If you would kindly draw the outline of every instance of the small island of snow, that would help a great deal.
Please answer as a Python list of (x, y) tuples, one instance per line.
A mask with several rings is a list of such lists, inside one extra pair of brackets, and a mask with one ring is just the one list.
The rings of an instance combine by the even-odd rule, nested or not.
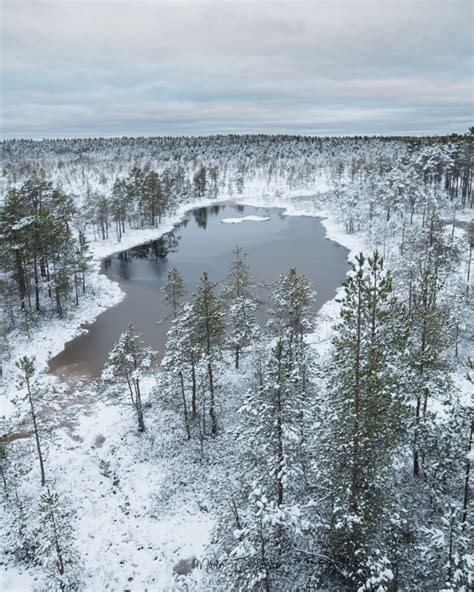
[(228, 224), (235, 224), (240, 223), (246, 221), (262, 222), (269, 221), (271, 217), (264, 217), (252, 215), (236, 218), (226, 218), (220, 221), (223, 223)]

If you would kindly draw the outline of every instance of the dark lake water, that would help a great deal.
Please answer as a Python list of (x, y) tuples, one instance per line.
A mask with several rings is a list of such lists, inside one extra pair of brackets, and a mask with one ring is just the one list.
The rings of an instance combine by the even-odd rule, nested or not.
[[(64, 350), (49, 363), (51, 371), (61, 374), (96, 376), (101, 372), (109, 351), (130, 322), (141, 332), (146, 343), (163, 354), (170, 321), (169, 308), (164, 305), (160, 289), (165, 284), (168, 270), (175, 266), (183, 277), (188, 293), (192, 293), (198, 284), (203, 271), (207, 271), (211, 280), (220, 283), (224, 280), (233, 257), (232, 251), (238, 243), (247, 254), (251, 271), (258, 282), (269, 284), (293, 267), (310, 277), (317, 292), (315, 311), (334, 296), (335, 290), (340, 286), (348, 269), (346, 249), (325, 238), (324, 228), (318, 218), (304, 217), (284, 217), (282, 210), (233, 205), (217, 205), (190, 211), (184, 221), (160, 239), (116, 254), (104, 260), (102, 270), (110, 279), (117, 281), (126, 295), (123, 301), (102, 313), (88, 328), (88, 332), (67, 343)], [(262, 222), (246, 221), (236, 224), (221, 223), (223, 219), (240, 217), (250, 215), (269, 217), (270, 221)], [(265, 304), (259, 318), (264, 322), (265, 310), (270, 306)], [(263, 290), (262, 295), (268, 299), (269, 291)]]

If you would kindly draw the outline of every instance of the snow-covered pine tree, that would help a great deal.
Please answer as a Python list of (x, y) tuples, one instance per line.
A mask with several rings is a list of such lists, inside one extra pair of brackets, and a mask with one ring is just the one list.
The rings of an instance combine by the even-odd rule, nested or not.
[(39, 313), (45, 305), (43, 293), (47, 287), (48, 297), (54, 289), (58, 314), (62, 315), (64, 302), (72, 286), (71, 278), (75, 272), (74, 261), (74, 252), (82, 254), (84, 245), (78, 249), (76, 240), (71, 231), (71, 223), (75, 210), (71, 197), (52, 187), (51, 183), (32, 177), (19, 189), (9, 188), (0, 209), (0, 259), (2, 266), (9, 275), (9, 281), (16, 283), (21, 309), (31, 308)]
[(174, 267), (168, 271), (167, 279), (167, 283), (162, 289), (164, 296), (164, 302), (172, 308), (174, 320), (177, 316), (181, 301), (186, 294), (186, 291), (183, 280), (178, 270)]
[[(15, 471), (18, 455), (15, 460), (15, 464), (8, 462), (6, 444), (0, 443), (0, 498), (2, 502), (0, 509), (0, 521), (2, 522), (3, 534), (2, 540), (4, 548), (14, 555), (20, 562), (31, 563), (35, 562), (38, 545), (35, 529), (36, 512), (33, 505), (20, 497), (18, 492), (19, 474)], [(23, 469), (28, 466), (27, 458), (25, 462), (21, 464)], [(24, 458), (22, 453), (19, 458)]]
[(81, 589), (81, 564), (79, 555), (74, 546), (74, 534), (69, 517), (57, 494), (49, 489), (41, 495), (39, 509), (41, 526), (39, 534), (40, 538), (40, 544), (38, 550), (38, 554), (47, 574), (43, 583), (43, 590), (50, 592), (73, 592)]
[(406, 315), (393, 296), (391, 274), (383, 270), (383, 260), (376, 251), (368, 260), (361, 253), (356, 259), (352, 273), (344, 283), (344, 295), (341, 301), (341, 318), (334, 337), (332, 358), (327, 369), (329, 377), (327, 408), (329, 434), (326, 446), (326, 456), (322, 461), (331, 493), (331, 508), (329, 554), (347, 576), (345, 583), (350, 590), (365, 590), (371, 577), (383, 591), (393, 575), (389, 569), (388, 545), (385, 523), (391, 511), (393, 495), (391, 474), (394, 457), (406, 431), (407, 416), (406, 393), (407, 369), (406, 355), (407, 329)]
[(117, 240), (120, 242), (125, 230), (125, 224), (127, 208), (129, 204), (127, 187), (125, 181), (121, 179), (116, 179), (113, 186), (110, 207), (110, 212), (115, 225)]
[[(174, 321), (167, 335), (167, 343), (166, 352), (161, 364), (161, 374), (160, 395), (173, 409), (179, 407), (182, 411), (185, 431), (188, 439), (192, 437), (191, 426), (194, 419), (198, 416), (197, 383), (196, 368), (199, 357), (199, 349), (195, 339), (194, 325), (195, 317), (193, 303), (189, 302), (184, 304)], [(192, 394), (189, 402), (189, 392)]]
[(197, 171), (193, 177), (193, 182), (195, 195), (198, 197), (202, 197), (205, 195), (207, 183), (207, 176), (206, 167), (201, 163)]
[(246, 258), (246, 254), (242, 251), (241, 247), (237, 245), (233, 252), (235, 256), (221, 293), (227, 307), (226, 340), (235, 353), (235, 368), (238, 369), (242, 349), (249, 344), (258, 330), (258, 326), (255, 313), (258, 305), (258, 301), (255, 292), (255, 285)]
[(291, 268), (286, 276), (281, 275), (275, 284), (272, 297), (273, 307), (269, 312), (271, 316), (269, 326), (273, 333), (288, 339), (290, 347), (303, 341), (304, 333), (310, 330), (313, 326), (313, 317), (311, 309), (312, 303), (316, 294), (311, 288), (311, 283), (308, 277), (298, 274), (296, 268)]
[(473, 415), (472, 408), (460, 405), (455, 396), (442, 406), (442, 412), (434, 418), (425, 439), (426, 447), (424, 457), (424, 480), (415, 479), (413, 484), (417, 487), (412, 493), (413, 501), (407, 508), (413, 512), (417, 510), (420, 526), (417, 530), (416, 549), (419, 553), (417, 580), (428, 589), (452, 590), (467, 592), (474, 584), (474, 563), (472, 557), (472, 542), (474, 538), (474, 527), (470, 513), (470, 469), (472, 461)]
[(215, 365), (221, 354), (222, 339), (224, 334), (224, 315), (222, 303), (214, 292), (215, 284), (209, 281), (208, 274), (204, 272), (196, 293), (191, 297), (191, 305), (195, 316), (194, 321), (195, 332), (194, 338), (207, 369), (209, 396), (209, 414), (211, 422), (211, 433), (213, 437), (217, 434), (218, 427), (216, 407)]
[(238, 500), (229, 519), (232, 523), (234, 540), (230, 541), (229, 557), (239, 563), (232, 583), (239, 589), (283, 589), (281, 576), (292, 570), (292, 538), (297, 527), (300, 484), (302, 473), (300, 459), (300, 425), (305, 421), (306, 401), (295, 365), (292, 359), (289, 341), (280, 337), (272, 350), (264, 371), (262, 383), (251, 388), (246, 395), (242, 406), (236, 436), (242, 450), (238, 463), (240, 487)]
[(41, 477), (41, 485), (44, 486), (46, 481), (43, 456), (40, 442), (35, 405), (35, 400), (39, 393), (32, 381), (35, 373), (34, 360), (27, 357), (28, 356), (24, 356), (15, 363), (21, 373), (21, 377), (17, 387), (20, 389), (26, 388), (26, 397), (28, 401), (30, 409), (30, 413), (33, 425)]
[(459, 262), (460, 252), (458, 243), (447, 235), (437, 215), (433, 212), (427, 224), (420, 229), (413, 229), (407, 234), (400, 260), (401, 277), (405, 279), (408, 289), (407, 295), (411, 329), (410, 348), (413, 373), (412, 382), (412, 390), (415, 401), (412, 435), (413, 445), (413, 474), (418, 477), (422, 472), (423, 442), (423, 432), (422, 427), (427, 414), (429, 399), (436, 399), (446, 392), (446, 381), (450, 371), (444, 353), (449, 344), (455, 341), (455, 320), (452, 314), (455, 310), (456, 291), (449, 291), (446, 280)]
[(156, 353), (146, 346), (139, 334), (135, 333), (133, 326), (130, 323), (127, 330), (122, 334), (110, 353), (102, 374), (102, 379), (107, 382), (114, 383), (125, 380), (127, 385), (133, 407), (137, 415), (138, 425), (139, 432), (143, 432), (145, 428), (142, 397), (140, 386), (140, 380), (151, 371), (154, 359)]
[(79, 230), (79, 233), (76, 245), (75, 260), (74, 272), (75, 276), (75, 285), (78, 282), (77, 275), (80, 274), (80, 282), (82, 285), (82, 294), (86, 294), (86, 282), (85, 278), (91, 262), (92, 258), (87, 240), (83, 232)]

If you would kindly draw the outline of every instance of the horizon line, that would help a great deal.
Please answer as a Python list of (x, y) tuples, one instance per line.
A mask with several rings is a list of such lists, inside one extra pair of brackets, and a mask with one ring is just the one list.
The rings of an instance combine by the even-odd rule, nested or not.
[(464, 132), (406, 132), (374, 133), (365, 133), (363, 132), (347, 134), (343, 133), (329, 134), (323, 133), (295, 133), (285, 132), (279, 133), (273, 132), (244, 132), (240, 133), (234, 132), (224, 133), (226, 132), (197, 134), (122, 134), (102, 135), (64, 136), (58, 135), (34, 137), (11, 136), (13, 137), (0, 138), (1, 143), (16, 141), (38, 142), (49, 141), (66, 141), (100, 139), (108, 140), (117, 139), (158, 139), (209, 138), (226, 137), (230, 136), (235, 137), (289, 137), (312, 138), (324, 138), (328, 139), (335, 138), (377, 138), (381, 139), (386, 138), (431, 138), (436, 137), (443, 138), (447, 137), (470, 136), (470, 129)]

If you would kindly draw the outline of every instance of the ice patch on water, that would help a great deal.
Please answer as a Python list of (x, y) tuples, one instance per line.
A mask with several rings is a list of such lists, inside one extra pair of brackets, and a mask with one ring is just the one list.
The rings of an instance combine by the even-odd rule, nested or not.
[(264, 217), (252, 215), (236, 218), (226, 218), (220, 221), (223, 223), (228, 224), (235, 224), (240, 223), (246, 221), (262, 222), (269, 221), (271, 217)]

